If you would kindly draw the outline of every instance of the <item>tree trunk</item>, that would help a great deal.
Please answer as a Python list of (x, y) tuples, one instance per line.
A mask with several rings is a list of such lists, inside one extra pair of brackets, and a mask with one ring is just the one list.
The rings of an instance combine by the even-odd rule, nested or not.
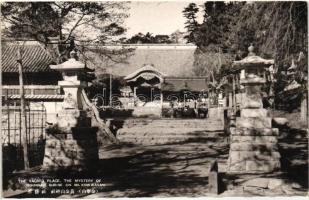
[(18, 49), (17, 55), (18, 53), (18, 58), (17, 63), (18, 61), (19, 75), (20, 93), (20, 98), (21, 116), (21, 125), (22, 143), (23, 149), (24, 165), (24, 169), (28, 169), (29, 168), (28, 149), (27, 143), (26, 124), (26, 118), (25, 105), (24, 90), (23, 79), (23, 75), (22, 71), (23, 71), (21, 51), (20, 46)]

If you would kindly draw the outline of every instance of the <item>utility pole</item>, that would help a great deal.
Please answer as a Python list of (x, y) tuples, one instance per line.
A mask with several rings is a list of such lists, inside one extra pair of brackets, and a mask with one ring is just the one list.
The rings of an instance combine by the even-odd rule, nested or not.
[(109, 102), (111, 108), (112, 106), (112, 75), (110, 72), (110, 94), (109, 98), (110, 104)]
[(235, 80), (235, 74), (233, 74), (232, 77), (232, 87), (233, 89), (232, 94), (232, 98), (233, 104), (232, 102), (233, 108), (233, 113), (236, 114), (236, 108), (237, 110), (236, 103), (236, 93), (235, 89), (236, 91)]
[(29, 169), (28, 150), (27, 142), (26, 125), (26, 121), (25, 102), (24, 92), (23, 77), (23, 71), (22, 58), (20, 44), (18, 44), (17, 58), (19, 74), (19, 83), (20, 87), (19, 91), (20, 95), (20, 99), (21, 117), (21, 129), (22, 141), (23, 151), (24, 165), (24, 169)]

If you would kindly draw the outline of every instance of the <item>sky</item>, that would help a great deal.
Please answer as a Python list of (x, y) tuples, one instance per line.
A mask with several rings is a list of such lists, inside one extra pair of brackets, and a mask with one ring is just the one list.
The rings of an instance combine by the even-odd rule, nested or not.
[[(126, 19), (125, 24), (127, 30), (126, 37), (130, 37), (140, 32), (144, 34), (148, 32), (153, 33), (153, 35), (162, 34), (170, 34), (177, 30), (185, 31), (184, 24), (186, 20), (183, 16), (182, 12), (185, 7), (191, 2), (187, 1), (181, 1), (157, 2), (136, 2), (136, 1), (129, 4), (130, 9), (129, 12), (130, 16)], [(201, 2), (195, 1), (196, 5), (202, 5), (202, 0)], [(198, 20), (202, 20), (202, 13), (200, 13)]]

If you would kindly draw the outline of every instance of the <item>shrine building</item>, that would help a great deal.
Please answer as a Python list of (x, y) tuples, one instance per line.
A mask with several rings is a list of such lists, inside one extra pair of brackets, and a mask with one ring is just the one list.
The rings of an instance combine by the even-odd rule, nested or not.
[(208, 87), (206, 77), (198, 76), (194, 75), (194, 53), (196, 49), (196, 46), (191, 44), (130, 44), (128, 45), (122, 45), (106, 46), (104, 47), (111, 50), (116, 49), (127, 48), (134, 49), (131, 55), (128, 56), (124, 62), (115, 63), (106, 59), (105, 62), (100, 62), (101, 67), (106, 69), (107, 73), (124, 79), (126, 85), (121, 89), (121, 95), (119, 99), (122, 103), (122, 107), (160, 107), (169, 105), (171, 101), (178, 102), (183, 102), (197, 100), (206, 95), (207, 97)]

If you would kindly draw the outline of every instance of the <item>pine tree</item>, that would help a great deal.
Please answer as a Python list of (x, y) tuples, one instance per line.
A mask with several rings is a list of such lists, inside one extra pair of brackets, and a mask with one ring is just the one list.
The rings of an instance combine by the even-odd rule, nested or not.
[(195, 32), (197, 29), (199, 25), (196, 19), (197, 18), (196, 15), (198, 13), (199, 9), (195, 3), (190, 3), (183, 11), (183, 16), (188, 20), (184, 23), (186, 24), (185, 29), (186, 27), (188, 34), (183, 38), (187, 39), (187, 41), (188, 43), (195, 42), (195, 35), (194, 37)]
[[(47, 46), (51, 43), (50, 37), (58, 37), (58, 49), (59, 57), (58, 62), (62, 62), (67, 59), (71, 50), (78, 48), (80, 51), (85, 48), (84, 43), (104, 44), (112, 41), (113, 37), (121, 35), (126, 29), (122, 27), (123, 19), (128, 16), (125, 13), (126, 8), (123, 3), (115, 2), (6, 2), (1, 5), (1, 17), (8, 26), (4, 33), (8, 37), (17, 38), (34, 39)], [(107, 51), (102, 52), (102, 54), (106, 54)], [(87, 50), (92, 50), (88, 48)]]

